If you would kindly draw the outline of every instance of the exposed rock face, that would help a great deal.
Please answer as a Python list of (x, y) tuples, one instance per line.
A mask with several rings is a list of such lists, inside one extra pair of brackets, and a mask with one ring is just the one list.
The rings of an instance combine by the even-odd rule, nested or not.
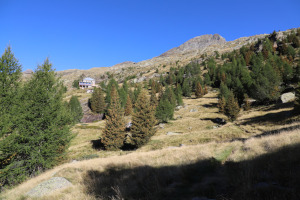
[(204, 50), (205, 47), (215, 44), (222, 44), (226, 43), (226, 41), (223, 37), (218, 34), (213, 34), (215, 35), (209, 34), (207, 35), (205, 35), (199, 36), (189, 40), (178, 47), (172, 49), (162, 54), (161, 56), (168, 56), (176, 54), (184, 54), (191, 51)]

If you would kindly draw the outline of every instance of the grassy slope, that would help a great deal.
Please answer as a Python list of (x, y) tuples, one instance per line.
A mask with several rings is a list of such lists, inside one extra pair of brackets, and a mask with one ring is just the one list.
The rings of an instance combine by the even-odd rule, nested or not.
[[(82, 161), (63, 164), (36, 177), (2, 194), (5, 199), (12, 199), (25, 198), (24, 194), (41, 182), (53, 176), (65, 177), (73, 183), (72, 187), (41, 199), (89, 199), (114, 197), (116, 199), (190, 199), (196, 196), (203, 196), (220, 199), (266, 199), (281, 195), (282, 199), (297, 199), (296, 190), (299, 185), (299, 172), (292, 167), (299, 166), (300, 122), (295, 120), (290, 116), (292, 104), (282, 104), (278, 106), (269, 106), (242, 113), (240, 118), (234, 123), (229, 123), (218, 128), (212, 128), (217, 125), (210, 120), (217, 117), (225, 118), (215, 107), (217, 93), (212, 92), (199, 99), (184, 99), (185, 107), (175, 112), (175, 119), (157, 131), (156, 135), (152, 137), (149, 143), (137, 151), (127, 152), (122, 151), (112, 152), (99, 151), (93, 148), (91, 141), (98, 140), (105, 125), (104, 121), (86, 124), (77, 124), (72, 131), (76, 136), (73, 140), (68, 152), (69, 160), (75, 159)], [(183, 135), (173, 136), (167, 136), (166, 132), (179, 132)], [(199, 112), (190, 112), (191, 109), (197, 109)], [(185, 145), (180, 147), (180, 143)]]

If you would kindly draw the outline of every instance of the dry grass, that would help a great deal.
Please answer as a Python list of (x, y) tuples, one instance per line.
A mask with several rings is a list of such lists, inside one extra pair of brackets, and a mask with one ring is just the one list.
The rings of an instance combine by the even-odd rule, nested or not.
[[(120, 170), (127, 174), (129, 169), (138, 169), (137, 174), (133, 176), (138, 180), (138, 176), (142, 176), (142, 169), (147, 171), (149, 166), (149, 173), (160, 174), (162, 168), (162, 171), (169, 174), (164, 177), (169, 178), (179, 173), (183, 173), (181, 170), (185, 170), (185, 166), (191, 166), (195, 163), (199, 163), (200, 166), (205, 164), (207, 160), (214, 158), (218, 161), (221, 161), (223, 164), (230, 161), (239, 162), (251, 160), (259, 156), (274, 152), (285, 146), (300, 144), (300, 129), (282, 132), (276, 135), (267, 136), (260, 138), (252, 138), (244, 142), (238, 141), (221, 143), (211, 142), (210, 143), (174, 148), (167, 148), (160, 150), (145, 152), (141, 152), (137, 151), (127, 155), (113, 156), (106, 158), (99, 158), (91, 160), (86, 160), (79, 162), (64, 164), (46, 172), (41, 175), (30, 180), (18, 186), (11, 190), (6, 191), (1, 195), (6, 199), (17, 199), (23, 196), (28, 191), (41, 182), (46, 180), (53, 176), (65, 177), (72, 182), (73, 187), (41, 199), (95, 199), (95, 194), (88, 189), (93, 183), (98, 182), (99, 177), (106, 177), (105, 172), (110, 172), (106, 170)], [(122, 176), (117, 178), (118, 172), (115, 176), (111, 174), (112, 178), (122, 179)], [(183, 167), (179, 172), (177, 168)], [(122, 187), (120, 184), (114, 186)], [(130, 180), (136, 183), (137, 180)], [(196, 182), (192, 184), (200, 184)]]
[[(64, 177), (73, 183), (73, 187), (56, 192), (40, 199), (157, 199), (180, 198), (198, 196), (205, 196), (213, 198), (223, 191), (226, 181), (234, 179), (236, 183), (248, 182), (253, 185), (244, 186), (237, 190), (244, 191), (243, 195), (238, 193), (234, 190), (230, 191), (232, 196), (245, 197), (246, 193), (250, 199), (252, 192), (248, 190), (258, 183), (272, 181), (268, 177), (262, 180), (258, 173), (270, 173), (264, 166), (270, 166), (265, 162), (276, 162), (272, 160), (289, 162), (294, 159), (290, 156), (299, 156), (292, 150), (288, 149), (289, 157), (282, 156), (284, 148), (300, 144), (300, 136), (299, 121), (292, 121), (291, 117), (281, 118), (291, 112), (291, 106), (287, 105), (263, 107), (244, 112), (235, 123), (228, 123), (217, 128), (213, 128), (216, 124), (211, 120), (218, 117), (227, 119), (224, 115), (220, 114), (215, 106), (217, 102), (216, 93), (211, 92), (201, 99), (184, 99), (185, 107), (175, 112), (176, 119), (165, 125), (164, 129), (159, 129), (148, 144), (135, 151), (100, 151), (92, 148), (92, 141), (98, 140), (105, 125), (105, 121), (85, 124), (78, 124), (73, 128), (73, 132), (76, 136), (72, 141), (68, 153), (68, 160), (81, 160), (77, 162), (66, 163), (44, 173), (10, 190), (5, 191), (0, 197), (6, 199), (30, 199), (24, 195), (31, 189), (40, 183), (54, 176)], [(290, 168), (281, 168), (274, 163), (274, 176), (282, 188), (286, 188), (283, 181), (288, 177), (295, 181), (294, 174), (286, 175), (283, 179), (276, 171), (290, 170)], [(167, 136), (166, 132), (179, 132), (183, 135)], [(237, 166), (239, 170), (232, 172), (231, 168), (235, 169)], [(197, 109), (197, 112), (190, 112), (191, 109)], [(254, 170), (254, 166), (259, 168), (262, 170)], [(234, 189), (240, 186), (233, 184)], [(211, 186), (216, 191), (211, 191)], [(185, 144), (181, 148), (179, 144)], [(130, 121), (129, 116), (126, 121)], [(170, 196), (160, 196), (166, 194)]]

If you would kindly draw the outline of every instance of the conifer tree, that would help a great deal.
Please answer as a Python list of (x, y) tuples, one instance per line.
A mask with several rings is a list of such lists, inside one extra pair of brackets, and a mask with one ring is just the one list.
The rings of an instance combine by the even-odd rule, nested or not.
[(221, 113), (225, 113), (226, 99), (225, 100), (224, 96), (221, 96), (218, 100), (218, 104), (219, 112)]
[(234, 98), (234, 95), (232, 91), (231, 91), (228, 96), (228, 98), (226, 102), (225, 113), (225, 114), (229, 119), (231, 121), (235, 121), (237, 117), (240, 110), (240, 109), (237, 99)]
[(27, 176), (33, 176), (54, 165), (66, 148), (70, 139), (69, 125), (71, 120), (68, 110), (63, 102), (63, 94), (65, 91), (63, 85), (56, 76), (51, 64), (47, 58), (43, 65), (39, 66), (33, 75), (32, 79), (25, 84), (22, 94), (22, 106), (17, 128), (17, 133), (11, 134), (2, 141), (0, 145), (1, 150), (0, 161), (4, 158), (11, 158), (4, 166), (2, 161), (1, 164), (2, 173), (0, 173), (0, 183), (5, 184), (12, 185), (25, 180)]
[(175, 91), (174, 91), (177, 103), (177, 105), (183, 105), (182, 94), (182, 92), (180, 84), (177, 84), (177, 87), (175, 89)]
[(123, 116), (123, 112), (121, 107), (119, 98), (116, 87), (113, 85), (111, 89), (111, 102), (107, 112), (106, 119), (107, 117), (106, 124), (106, 125), (102, 135), (101, 142), (106, 150), (115, 150), (120, 149), (123, 145), (123, 141), (125, 137), (125, 124)]
[(0, 59), (0, 117), (1, 115), (0, 122), (0, 139), (2, 135), (13, 133), (12, 132), (16, 124), (16, 118), (19, 116), (15, 114), (19, 111), (18, 110), (20, 101), (19, 102), (20, 85), (19, 81), (21, 77), (21, 66), (16, 58), (15, 58), (10, 46), (9, 45)]
[(189, 84), (189, 80), (188, 79), (184, 79), (182, 87), (183, 96), (188, 97), (192, 96), (191, 95), (191, 88)]
[(91, 108), (93, 112), (98, 113), (104, 113), (106, 108), (106, 105), (103, 92), (101, 88), (94, 88), (94, 91), (91, 98)]
[(173, 119), (174, 112), (174, 108), (172, 104), (166, 99), (162, 98), (159, 102), (159, 103), (156, 109), (156, 113), (155, 115), (157, 119), (161, 122), (167, 122), (171, 119)]
[(199, 98), (203, 96), (203, 92), (204, 93), (201, 85), (199, 81), (196, 85), (195, 95), (197, 99), (198, 98)]
[(127, 95), (127, 99), (125, 109), (125, 113), (124, 111), (125, 116), (128, 116), (132, 114), (132, 104), (131, 99), (129, 95)]
[(155, 108), (150, 105), (150, 101), (148, 99), (145, 91), (142, 91), (139, 95), (136, 104), (136, 110), (132, 118), (132, 128), (131, 126), (132, 139), (136, 147), (139, 147), (149, 141), (150, 137), (154, 135), (155, 131), (154, 127), (156, 123), (155, 114)]
[(208, 90), (206, 84), (204, 87), (204, 95), (208, 94)]
[(77, 96), (72, 96), (69, 102), (69, 107), (74, 123), (80, 122), (81, 119), (83, 115), (82, 108)]
[(150, 103), (150, 105), (156, 109), (156, 108), (158, 104), (157, 97), (156, 96), (156, 92), (153, 90), (151, 90)]

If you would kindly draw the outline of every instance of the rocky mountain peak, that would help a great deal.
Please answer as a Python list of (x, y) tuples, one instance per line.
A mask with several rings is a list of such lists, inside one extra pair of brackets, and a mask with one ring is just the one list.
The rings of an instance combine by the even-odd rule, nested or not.
[(185, 54), (186, 52), (198, 50), (202, 50), (206, 47), (215, 44), (222, 44), (226, 43), (226, 41), (223, 37), (218, 34), (213, 34), (215, 35), (209, 34), (206, 35), (198, 36), (189, 40), (178, 47), (176, 47), (162, 54), (161, 56), (169, 56), (179, 54)]

